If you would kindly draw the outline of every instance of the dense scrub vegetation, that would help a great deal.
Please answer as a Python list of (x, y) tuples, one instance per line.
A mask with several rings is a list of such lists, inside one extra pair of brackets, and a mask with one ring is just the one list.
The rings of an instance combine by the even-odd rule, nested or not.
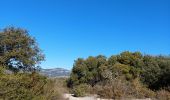
[(58, 89), (55, 85), (56, 85), (56, 80), (49, 79), (46, 77), (42, 76), (37, 73), (24, 73), (10, 74), (6, 74), (4, 69), (2, 70), (1, 68), (0, 81), (0, 99), (7, 100), (57, 100), (61, 98), (61, 95)]
[(170, 57), (168, 56), (159, 56), (143, 55), (139, 52), (131, 52), (125, 51), (118, 55), (114, 55), (108, 58), (104, 56), (100, 55), (96, 57), (91, 56), (86, 59), (84, 59), (80, 58), (75, 61), (70, 78), (69, 78), (67, 82), (69, 88), (70, 87), (75, 95), (76, 96), (82, 96), (86, 94), (87, 93), (85, 89), (88, 89), (89, 93), (93, 93), (105, 98), (124, 98), (122, 97), (129, 98), (133, 97), (138, 98), (146, 98), (148, 97), (155, 98), (162, 93), (157, 93), (160, 91), (164, 91), (166, 95), (166, 99), (170, 99), (170, 87), (169, 89), (170, 83)]
[[(66, 91), (62, 87), (63, 81), (60, 79), (50, 79), (46, 77), (39, 74), (38, 71), (40, 67), (38, 65), (40, 62), (44, 60), (44, 56), (38, 46), (34, 38), (31, 37), (28, 33), (28, 31), (19, 28), (9, 27), (0, 32), (0, 99), (5, 100), (59, 100), (63, 100), (61, 94), (62, 96), (62, 92)], [(61, 83), (60, 85), (56, 83)]]

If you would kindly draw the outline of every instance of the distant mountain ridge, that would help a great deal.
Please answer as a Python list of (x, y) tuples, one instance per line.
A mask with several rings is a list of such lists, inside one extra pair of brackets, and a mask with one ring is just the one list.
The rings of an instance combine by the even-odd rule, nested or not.
[(62, 68), (53, 68), (51, 69), (41, 69), (40, 74), (50, 77), (69, 77), (69, 76), (71, 72), (72, 71)]

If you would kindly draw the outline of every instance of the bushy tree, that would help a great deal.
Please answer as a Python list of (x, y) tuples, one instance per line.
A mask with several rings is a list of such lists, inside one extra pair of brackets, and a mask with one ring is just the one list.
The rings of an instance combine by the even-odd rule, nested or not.
[(17, 71), (21, 70), (26, 71), (30, 71), (35, 69), (39, 67), (35, 66), (37, 65), (41, 62), (40, 61), (44, 60), (44, 56), (38, 46), (34, 38), (29, 35), (28, 31), (20, 28), (10, 27), (4, 29), (0, 33), (0, 65), (5, 67), (13, 71)]

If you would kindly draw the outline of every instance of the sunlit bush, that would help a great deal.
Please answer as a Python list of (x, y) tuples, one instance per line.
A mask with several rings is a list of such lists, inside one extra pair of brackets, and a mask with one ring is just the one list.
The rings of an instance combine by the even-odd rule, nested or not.
[(60, 94), (56, 91), (54, 87), (55, 85), (55, 81), (45, 78), (47, 77), (42, 76), (35, 72), (31, 73), (18, 73), (12, 74), (14, 73), (8, 74), (4, 73), (4, 70), (1, 69), (0, 74), (0, 99), (9, 100), (43, 100), (55, 100), (60, 97)]
[(90, 92), (90, 88), (91, 88), (89, 85), (85, 84), (81, 84), (73, 88), (72, 93), (73, 93), (75, 97), (81, 97), (85, 96)]

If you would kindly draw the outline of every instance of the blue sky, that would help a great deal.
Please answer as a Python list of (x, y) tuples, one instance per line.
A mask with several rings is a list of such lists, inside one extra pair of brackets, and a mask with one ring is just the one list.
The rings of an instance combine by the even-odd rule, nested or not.
[(7, 26), (12, 25), (17, 27), (21, 27), (29, 30), (30, 34), (36, 38), (41, 48), (46, 56), (46, 61), (42, 63), (42, 67), (45, 68), (63, 67), (64, 68), (71, 69), (74, 61), (79, 57), (85, 58), (89, 56), (95, 56), (101, 54), (108, 56), (113, 54), (117, 54), (125, 50), (134, 51), (141, 51), (142, 53), (155, 55), (162, 54), (166, 55), (170, 54), (170, 0), (0, 0), (0, 28), (2, 29)]

